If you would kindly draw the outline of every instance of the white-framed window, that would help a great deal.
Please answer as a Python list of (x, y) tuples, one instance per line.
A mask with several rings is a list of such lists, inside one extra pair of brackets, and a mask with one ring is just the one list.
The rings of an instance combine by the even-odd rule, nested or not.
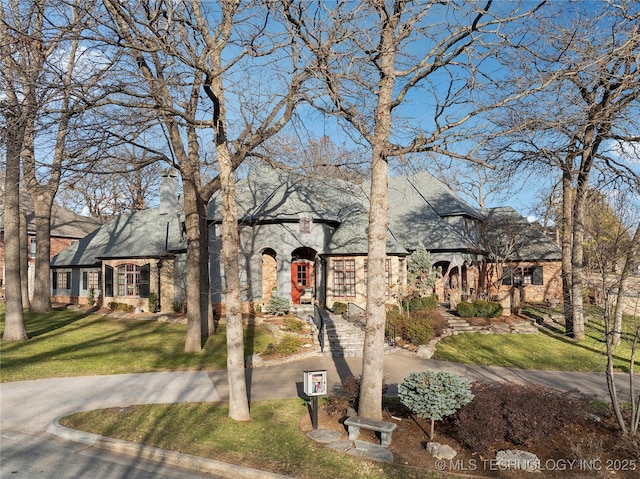
[(117, 279), (117, 296), (140, 296), (140, 266), (133, 264), (124, 264), (117, 267), (116, 271)]

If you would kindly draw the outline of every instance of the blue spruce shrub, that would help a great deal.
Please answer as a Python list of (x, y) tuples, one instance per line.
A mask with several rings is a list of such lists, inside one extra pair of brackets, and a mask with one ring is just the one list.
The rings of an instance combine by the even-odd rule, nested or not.
[(434, 422), (455, 413), (459, 409), (472, 401), (473, 397), (469, 380), (453, 373), (442, 371), (427, 370), (423, 372), (410, 372), (399, 386), (398, 391), (400, 401), (414, 414), (419, 417), (431, 420), (431, 427), (430, 438), (433, 439), (434, 433)]

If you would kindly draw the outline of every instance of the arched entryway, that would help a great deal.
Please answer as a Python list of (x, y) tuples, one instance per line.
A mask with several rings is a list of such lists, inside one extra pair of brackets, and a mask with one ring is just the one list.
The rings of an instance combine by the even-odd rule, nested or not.
[(277, 262), (275, 249), (265, 248), (262, 253), (262, 282), (261, 280), (262, 288), (262, 303), (266, 305), (270, 303), (271, 295), (277, 292)]
[(316, 252), (313, 248), (303, 247), (297, 249), (292, 252), (291, 265), (291, 300), (292, 304), (297, 304), (312, 303), (315, 296), (315, 266)]

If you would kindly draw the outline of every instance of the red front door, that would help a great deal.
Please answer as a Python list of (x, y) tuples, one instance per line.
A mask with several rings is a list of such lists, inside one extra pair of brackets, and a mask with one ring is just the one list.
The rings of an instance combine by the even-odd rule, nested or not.
[(302, 291), (310, 286), (309, 276), (309, 263), (305, 262), (292, 263), (291, 276), (292, 289), (291, 296), (293, 304), (300, 304), (300, 298)]

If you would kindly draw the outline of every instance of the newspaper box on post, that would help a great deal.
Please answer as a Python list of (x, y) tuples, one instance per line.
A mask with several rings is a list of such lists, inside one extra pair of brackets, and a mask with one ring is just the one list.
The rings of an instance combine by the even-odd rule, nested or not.
[(318, 396), (327, 395), (327, 370), (322, 370), (320, 371), (304, 371), (304, 390), (305, 394), (309, 397), (314, 397)]

